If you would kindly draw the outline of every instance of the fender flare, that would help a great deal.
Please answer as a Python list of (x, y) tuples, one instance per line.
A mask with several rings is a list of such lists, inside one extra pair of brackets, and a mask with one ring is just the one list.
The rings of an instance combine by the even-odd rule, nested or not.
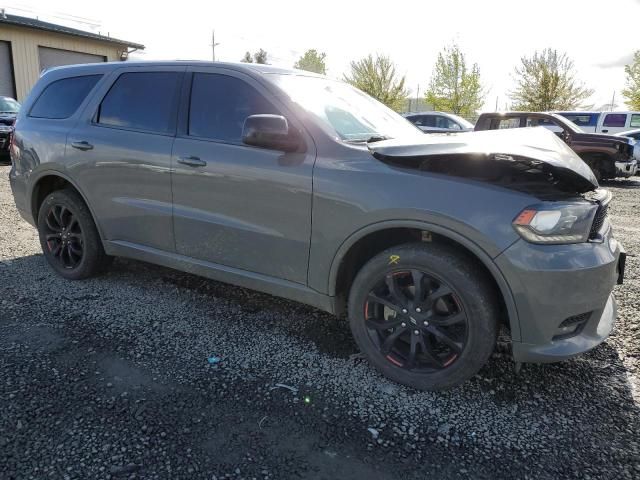
[(83, 191), (70, 176), (60, 170), (49, 168), (45, 170), (41, 170), (31, 175), (29, 179), (27, 191), (27, 199), (29, 212), (33, 217), (34, 225), (37, 225), (37, 212), (34, 213), (33, 199), (37, 184), (45, 177), (56, 176), (62, 178), (72, 186), (80, 195), (87, 206), (90, 212), (101, 239), (103, 239), (103, 232), (91, 205)]
[(464, 236), (450, 229), (429, 222), (409, 220), (389, 220), (368, 225), (355, 232), (344, 241), (334, 256), (330, 269), (328, 291), (330, 296), (335, 296), (339, 269), (341, 264), (351, 247), (363, 238), (372, 233), (383, 230), (394, 228), (412, 228), (432, 232), (447, 238), (458, 243), (468, 250), (485, 266), (496, 282), (503, 298), (506, 308), (513, 341), (520, 341), (521, 337), (519, 318), (513, 293), (505, 277), (490, 255), (476, 243)]

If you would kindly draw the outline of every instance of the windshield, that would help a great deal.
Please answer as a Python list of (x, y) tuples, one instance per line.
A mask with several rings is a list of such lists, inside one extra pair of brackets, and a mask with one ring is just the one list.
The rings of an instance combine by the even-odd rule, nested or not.
[(16, 101), (10, 98), (6, 97), (0, 97), (0, 113), (17, 113), (20, 108), (20, 104)]
[(319, 119), (326, 129), (345, 141), (355, 141), (359, 142), (423, 134), (408, 121), (392, 110), (360, 91), (343, 82), (313, 76), (273, 74), (273, 78), (278, 86), (287, 93), (291, 100)]

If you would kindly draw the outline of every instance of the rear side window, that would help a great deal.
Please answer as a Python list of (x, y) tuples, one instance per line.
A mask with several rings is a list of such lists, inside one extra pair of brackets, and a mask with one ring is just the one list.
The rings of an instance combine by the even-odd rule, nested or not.
[(626, 114), (607, 114), (604, 119), (603, 126), (608, 127), (624, 127), (626, 122)]
[(630, 127), (640, 127), (640, 114), (632, 114), (631, 116)]
[(48, 85), (40, 95), (29, 112), (29, 117), (53, 119), (63, 119), (68, 118), (74, 114), (80, 105), (101, 77), (103, 75), (91, 75), (85, 76), (71, 77), (55, 81)]
[(182, 72), (134, 72), (120, 75), (103, 100), (99, 108), (97, 119), (97, 123), (105, 125), (164, 134), (172, 133), (174, 129)]
[(227, 75), (196, 73), (193, 76), (190, 106), (188, 135), (233, 143), (241, 143), (242, 131), (245, 119), (250, 115), (261, 114), (280, 114), (275, 107), (250, 85), (239, 79)]

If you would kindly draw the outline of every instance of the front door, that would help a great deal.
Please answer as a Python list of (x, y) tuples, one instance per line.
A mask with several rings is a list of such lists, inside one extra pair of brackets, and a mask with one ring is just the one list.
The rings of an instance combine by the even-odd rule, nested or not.
[[(183, 97), (187, 103), (173, 150), (172, 162), (173, 174), (174, 227), (177, 253), (196, 259), (305, 284), (306, 280), (311, 227), (312, 171), (315, 158), (315, 150), (313, 144), (285, 106), (260, 84), (250, 77), (224, 68), (206, 67), (192, 71), (185, 80), (191, 92)], [(265, 113), (285, 115), (291, 127), (300, 129), (306, 144), (306, 152), (287, 153), (244, 145), (241, 140), (242, 125), (247, 116)]]

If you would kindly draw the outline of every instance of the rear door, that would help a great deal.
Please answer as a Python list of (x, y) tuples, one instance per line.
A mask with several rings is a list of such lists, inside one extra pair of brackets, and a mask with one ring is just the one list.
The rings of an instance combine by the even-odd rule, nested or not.
[(130, 67), (116, 70), (97, 92), (78, 123), (68, 136), (66, 154), (73, 176), (83, 188), (101, 227), (104, 239), (151, 247), (166, 251), (174, 251), (170, 168), (180, 90), (185, 67)]
[[(248, 75), (219, 67), (193, 68), (187, 76), (184, 109), (173, 151), (173, 172), (174, 226), (177, 252), (196, 259), (305, 284), (307, 271), (311, 229), (312, 172), (315, 159), (315, 145), (290, 110), (261, 84)], [(290, 128), (297, 128), (305, 140), (306, 152), (287, 153), (244, 145), (241, 140), (242, 125), (247, 116), (262, 113), (284, 115), (289, 122)]]

